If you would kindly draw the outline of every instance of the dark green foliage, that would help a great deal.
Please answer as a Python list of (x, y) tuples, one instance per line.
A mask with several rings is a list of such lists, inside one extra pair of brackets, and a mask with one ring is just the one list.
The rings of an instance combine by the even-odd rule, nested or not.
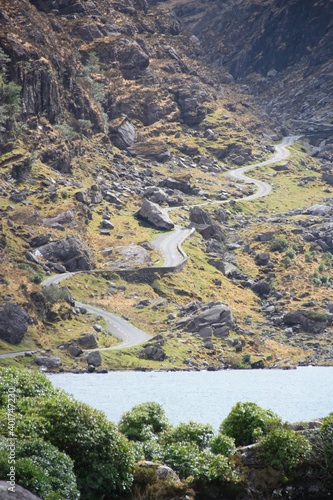
[[(115, 425), (107, 420), (104, 414), (74, 400), (58, 389), (55, 389), (45, 375), (27, 370), (21, 371), (14, 369), (2, 369), (0, 380), (0, 399), (1, 415), (5, 416), (8, 399), (8, 391), (15, 387), (16, 400), (15, 405), (15, 436), (32, 438), (41, 437), (71, 457), (75, 464), (74, 468), (82, 500), (112, 500), (129, 490), (133, 479), (132, 472), (134, 463), (131, 445), (120, 433)], [(0, 424), (0, 432), (8, 437), (8, 424)], [(64, 500), (61, 496), (51, 500)]]
[(186, 442), (190, 442), (198, 445), (200, 451), (207, 447), (214, 434), (214, 431), (211, 425), (207, 424), (203, 424), (192, 421), (186, 423), (182, 423), (173, 429), (163, 435), (163, 440), (167, 443)]
[(216, 483), (221, 486), (224, 485), (237, 483), (239, 479), (237, 472), (233, 470), (228, 460), (225, 456), (214, 454), (209, 450), (205, 450), (199, 454), (195, 471), (194, 479), (192, 480), (192, 484), (201, 488), (212, 483)]
[(234, 438), (236, 446), (244, 446), (255, 442), (258, 437), (265, 435), (273, 429), (281, 424), (281, 419), (274, 413), (270, 410), (264, 410), (254, 403), (247, 402), (245, 403), (238, 402), (232, 409), (229, 414), (220, 426), (220, 432)]
[(79, 489), (84, 500), (96, 500), (102, 497), (106, 500), (113, 499), (129, 490), (132, 482), (132, 469), (134, 465), (132, 449), (129, 443), (119, 432), (116, 426), (106, 418), (104, 414), (63, 394), (59, 394), (50, 398), (41, 400), (38, 405), (34, 406), (29, 413), (44, 418), (46, 422), (44, 439), (49, 441), (67, 454), (73, 459), (75, 466), (75, 472)]
[(215, 482), (222, 484), (230, 482), (237, 482), (238, 478), (237, 474), (232, 468), (227, 458), (221, 455), (217, 455), (206, 449), (200, 452), (198, 446), (193, 443), (181, 443), (175, 443), (165, 446), (162, 461), (177, 472), (181, 479), (191, 478), (189, 479), (195, 486), (200, 488), (210, 483)]
[(43, 279), (43, 275), (41, 273), (37, 273), (35, 274), (30, 276), (30, 280), (34, 283), (38, 284), (42, 283)]
[(10, 62), (10, 59), (0, 47), (0, 119), (0, 132), (6, 131), (8, 124), (10, 128), (15, 121), (16, 116), (21, 112), (21, 101), (20, 97), (21, 87), (13, 82), (8, 82), (6, 74), (7, 66)]
[[(44, 500), (78, 500), (80, 496), (76, 484), (76, 479), (73, 470), (73, 462), (65, 453), (61, 453), (56, 447), (40, 439), (35, 439), (26, 441), (16, 441), (15, 448), (15, 474), (17, 483), (39, 496)], [(0, 476), (4, 478), (7, 474), (10, 459), (7, 446), (7, 441), (3, 439), (0, 442)]]
[(129, 411), (123, 414), (118, 425), (121, 432), (130, 440), (147, 441), (151, 439), (151, 434), (157, 434), (169, 428), (170, 425), (166, 417), (163, 409), (159, 404), (151, 402), (145, 402), (134, 407)]
[(8, 390), (15, 388), (16, 401), (22, 401), (22, 398), (33, 397), (49, 397), (61, 392), (59, 389), (55, 388), (46, 376), (36, 371), (22, 370), (23, 371), (13, 368), (2, 368), (0, 371), (0, 407), (7, 407), (7, 402)]
[(163, 451), (162, 462), (169, 466), (177, 472), (180, 477), (184, 479), (190, 476), (195, 476), (198, 460), (199, 450), (198, 446), (193, 443), (187, 442), (189, 443), (172, 443), (164, 447)]
[(220, 433), (215, 437), (211, 440), (210, 445), (211, 450), (214, 454), (218, 454), (223, 455), (228, 457), (229, 456), (233, 454), (236, 450), (235, 441), (233, 438)]
[(317, 476), (321, 477), (325, 485), (329, 488), (333, 490), (333, 413), (330, 413), (324, 420), (322, 425), (316, 433), (312, 442), (313, 448), (313, 452), (312, 461), (316, 471)]
[(289, 244), (289, 242), (283, 238), (278, 236), (274, 235), (270, 242), (270, 251), (276, 252), (274, 251), (276, 251), (281, 253), (282, 252), (288, 248)]
[(46, 287), (42, 287), (42, 291), (41, 291), (45, 299), (46, 304), (54, 304), (62, 300), (69, 300), (70, 298), (70, 293), (67, 287), (62, 287), (52, 284), (51, 285)]
[(272, 431), (260, 441), (260, 450), (259, 452), (261, 460), (264, 466), (279, 470), (284, 474), (288, 474), (308, 458), (311, 447), (309, 441), (303, 436), (291, 430), (280, 428)]

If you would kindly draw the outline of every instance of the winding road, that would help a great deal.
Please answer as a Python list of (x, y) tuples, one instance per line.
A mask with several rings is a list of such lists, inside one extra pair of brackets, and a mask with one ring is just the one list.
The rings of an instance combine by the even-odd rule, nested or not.
[[(256, 185), (257, 191), (250, 196), (225, 200), (204, 202), (195, 206), (203, 206), (207, 205), (229, 203), (230, 201), (245, 200), (253, 200), (268, 195), (272, 188), (269, 184), (246, 176), (244, 173), (252, 169), (269, 165), (282, 161), (288, 157), (290, 153), (287, 147), (301, 136), (290, 136), (284, 138), (281, 143), (275, 146), (276, 151), (271, 159), (258, 163), (236, 169), (227, 173), (227, 177), (240, 181)], [(76, 301), (75, 306), (79, 308), (84, 308), (90, 313), (105, 318), (107, 323), (107, 331), (111, 334), (120, 339), (121, 343), (113, 347), (95, 349), (100, 351), (105, 350), (120, 349), (137, 345), (146, 342), (153, 337), (138, 329), (122, 318), (97, 307)], [(176, 226), (172, 232), (159, 234), (152, 243), (155, 248), (162, 254), (163, 266), (157, 269), (175, 267), (184, 261), (186, 255), (180, 245), (195, 231), (194, 228), (185, 228), (180, 226)], [(84, 271), (79, 271), (60, 274), (47, 278), (42, 284), (42, 286), (56, 285), (62, 281)], [(25, 354), (26, 351), (21, 352), (9, 353), (0, 355), (0, 358), (13, 357), (21, 354)], [(168, 213), (173, 210), (184, 208), (189, 208), (188, 204), (181, 206), (169, 207), (163, 210)]]

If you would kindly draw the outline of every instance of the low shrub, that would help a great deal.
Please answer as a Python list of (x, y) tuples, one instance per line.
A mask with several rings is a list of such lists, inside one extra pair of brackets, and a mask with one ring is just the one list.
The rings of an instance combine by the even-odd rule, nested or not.
[(134, 407), (129, 411), (123, 414), (119, 422), (118, 426), (121, 432), (130, 440), (147, 441), (151, 439), (151, 434), (158, 434), (170, 427), (170, 425), (166, 417), (163, 409), (159, 404), (151, 402), (145, 402)]
[[(80, 497), (76, 483), (76, 479), (73, 470), (73, 461), (65, 453), (61, 453), (56, 447), (40, 439), (24, 441), (15, 440), (15, 482), (39, 496), (44, 500), (78, 500)], [(4, 478), (7, 477), (10, 460), (10, 454), (6, 440), (2, 439), (0, 442), (0, 476)]]
[(231, 456), (236, 450), (235, 442), (234, 438), (228, 436), (224, 434), (219, 433), (218, 435), (213, 438), (210, 442), (210, 447), (211, 451), (215, 454), (223, 455), (227, 457)]
[(74, 462), (74, 469), (82, 500), (95, 500), (99, 498), (106, 500), (112, 500), (129, 491), (133, 479), (132, 472), (134, 465), (133, 451), (130, 444), (113, 423), (107, 420), (103, 413), (94, 409), (83, 403), (79, 402), (64, 394), (58, 394), (47, 399), (39, 399), (38, 404), (34, 403), (28, 414), (36, 415), (46, 420), (44, 439), (50, 442), (60, 450), (68, 454)]
[(181, 479), (185, 479), (189, 476), (196, 476), (197, 472), (198, 459), (199, 453), (199, 448), (196, 444), (189, 442), (181, 443), (172, 443), (167, 445), (163, 448), (162, 457), (162, 462), (170, 467), (177, 472)]
[(166, 443), (189, 442), (196, 444), (199, 448), (200, 452), (209, 445), (209, 443), (214, 435), (214, 431), (211, 425), (198, 423), (194, 421), (190, 421), (187, 423), (181, 423), (176, 427), (163, 435), (162, 438)]
[(260, 449), (259, 453), (261, 461), (266, 467), (270, 467), (278, 470), (285, 474), (288, 474), (308, 458), (311, 448), (311, 446), (309, 442), (305, 437), (294, 431), (282, 428), (273, 430), (260, 441)]
[(282, 424), (280, 417), (270, 410), (265, 410), (254, 403), (247, 402), (245, 403), (238, 402), (231, 410), (226, 418), (222, 423), (220, 427), (220, 432), (235, 439), (236, 446), (244, 446), (255, 442), (260, 435), (265, 435), (274, 428)]
[(282, 252), (288, 248), (289, 244), (289, 242), (285, 239), (281, 237), (274, 235), (270, 242), (270, 251), (276, 252), (275, 251), (282, 253), (280, 252)]
[(43, 279), (43, 275), (40, 273), (35, 273), (37, 274), (30, 275), (29, 279), (33, 282), (33, 283), (38, 284), (42, 283)]
[(35, 371), (25, 370), (19, 370), (15, 368), (0, 368), (0, 407), (6, 407), (8, 400), (8, 393), (14, 393), (17, 401), (22, 401), (22, 398), (33, 397), (49, 397), (61, 392), (60, 390), (54, 387), (50, 381), (45, 375)]
[(237, 472), (233, 469), (228, 460), (225, 456), (215, 454), (208, 450), (204, 450), (198, 455), (194, 478), (192, 482), (193, 486), (201, 488), (210, 484), (213, 483), (220, 485), (235, 484), (239, 479)]

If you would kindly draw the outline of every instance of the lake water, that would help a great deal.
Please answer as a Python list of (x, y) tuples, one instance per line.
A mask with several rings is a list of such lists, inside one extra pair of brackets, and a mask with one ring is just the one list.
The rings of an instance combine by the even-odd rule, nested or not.
[(209, 423), (217, 430), (221, 422), (227, 415), (236, 402), (254, 402), (266, 409), (271, 409), (286, 421), (306, 420), (326, 416), (333, 411), (333, 367), (300, 367), (295, 370), (228, 370), (213, 372), (111, 372), (104, 374), (58, 374), (48, 376), (54, 385), (65, 390), (77, 399), (103, 411), (111, 421), (117, 423), (123, 413), (139, 403), (150, 401), (161, 403), (171, 424), (192, 420), (203, 423)]

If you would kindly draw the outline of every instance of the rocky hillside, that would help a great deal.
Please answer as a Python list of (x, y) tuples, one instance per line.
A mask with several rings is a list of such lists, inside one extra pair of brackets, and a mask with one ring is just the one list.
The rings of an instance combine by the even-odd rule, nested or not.
[[(232, 0), (199, 2), (195, 0), (168, 0), (162, 5), (170, 5), (183, 22), (201, 41), (206, 59), (223, 73), (230, 73), (234, 79), (247, 85), (268, 114), (272, 114), (281, 123), (289, 121), (289, 125), (303, 130), (319, 123), (332, 124), (333, 119), (331, 102), (333, 61), (332, 56), (333, 32), (332, 28), (333, 10), (333, 0), (314, 2), (310, 0), (272, 0), (264, 1)], [(306, 120), (299, 123), (292, 120)], [(156, 5), (156, 0), (151, 1)]]
[[(301, 363), (332, 364), (332, 204), (331, 199), (333, 143), (329, 136), (308, 137), (291, 149), (292, 156), (285, 162), (266, 167), (252, 175), (273, 185), (271, 195), (258, 201), (241, 201), (256, 190), (251, 184), (233, 181), (225, 175), (230, 169), (269, 158), (275, 143), (298, 123), (290, 121), (295, 92), (304, 106), (293, 118), (317, 120), (325, 129), (331, 120), (327, 99), (330, 91), (328, 41), (331, 35), (328, 12), (332, 2), (317, 2), (315, 12), (303, 9), (297, 19), (307, 37), (295, 46), (290, 31), (298, 11), (273, 1), (249, 3), (235, 11), (243, 2), (153, 2), (151, 6), (144, 0), (54, 0), (9, 1), (0, 0), (0, 209), (2, 218), (0, 240), (0, 348), (4, 353), (41, 350), (42, 354), (0, 359), (2, 365), (14, 363), (58, 369), (87, 370), (85, 349), (114, 346), (118, 341), (107, 331), (107, 323), (75, 305), (74, 299), (92, 303), (126, 318), (155, 338), (150, 344), (124, 351), (103, 351), (97, 362), (107, 368), (218, 369), (226, 367), (289, 367)], [(160, 253), (150, 244), (157, 234), (176, 225), (196, 227), (195, 235), (183, 245), (190, 260), (179, 273), (161, 273)], [(40, 282), (57, 273), (95, 270), (99, 272), (73, 275), (64, 287), (42, 287)], [(291, 81), (301, 69), (305, 78), (295, 86)], [(157, 272), (139, 273), (141, 267), (155, 267)], [(316, 66), (305, 49), (318, 56)], [(270, 33), (274, 31), (269, 45), (263, 33)], [(171, 212), (160, 218), (162, 208)]]

